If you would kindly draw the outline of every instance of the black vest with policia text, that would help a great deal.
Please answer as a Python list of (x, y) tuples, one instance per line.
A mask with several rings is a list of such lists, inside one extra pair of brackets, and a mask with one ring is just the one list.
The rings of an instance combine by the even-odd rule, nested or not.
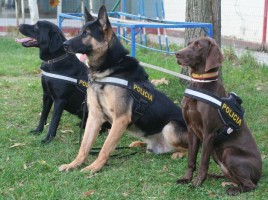
[(222, 120), (225, 125), (222, 129), (218, 130), (218, 134), (216, 138), (215, 139), (214, 145), (220, 144), (221, 143), (229, 139), (230, 139), (234, 132), (235, 132), (239, 131), (242, 125), (244, 116), (244, 111), (242, 107), (241, 108), (242, 100), (242, 99), (234, 93), (233, 92), (229, 93), (228, 92), (228, 97), (220, 98), (214, 94), (211, 93), (207, 91), (191, 87), (187, 87), (187, 88), (184, 93), (184, 96), (198, 100), (208, 104), (216, 108)]

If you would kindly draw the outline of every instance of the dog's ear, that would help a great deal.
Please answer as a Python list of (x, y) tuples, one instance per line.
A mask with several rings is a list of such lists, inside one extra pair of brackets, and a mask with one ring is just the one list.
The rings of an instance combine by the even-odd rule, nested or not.
[(106, 8), (103, 4), (99, 10), (98, 16), (98, 20), (100, 24), (102, 27), (103, 31), (104, 31), (108, 30), (111, 26), (110, 21), (109, 21), (106, 9)]
[(90, 13), (86, 7), (84, 7), (84, 13), (85, 21), (87, 22), (91, 21), (94, 21), (94, 18)]
[(49, 51), (51, 54), (56, 52), (57, 51), (63, 46), (63, 42), (64, 42), (61, 36), (58, 32), (53, 32), (52, 35), (51, 39), (50, 37), (49, 47)]
[(223, 56), (219, 47), (214, 40), (210, 39), (209, 41), (210, 43), (210, 47), (206, 60), (205, 72), (207, 72), (212, 69), (215, 68), (217, 68), (221, 66), (223, 60)]

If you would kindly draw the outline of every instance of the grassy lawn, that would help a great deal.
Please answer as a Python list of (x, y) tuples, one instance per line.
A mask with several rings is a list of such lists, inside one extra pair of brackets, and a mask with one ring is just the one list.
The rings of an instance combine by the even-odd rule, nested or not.
[[(245, 118), (252, 131), (263, 156), (263, 175), (255, 191), (243, 194), (236, 197), (228, 197), (225, 193), (225, 188), (221, 184), (228, 179), (207, 179), (201, 187), (193, 189), (188, 185), (176, 185), (175, 181), (184, 174), (188, 159), (172, 160), (170, 154), (160, 155), (146, 154), (143, 149), (118, 150), (113, 153), (118, 154), (122, 157), (111, 157), (108, 164), (97, 174), (81, 173), (78, 169), (65, 173), (59, 172), (58, 168), (61, 164), (70, 162), (76, 157), (79, 146), (79, 135), (78, 118), (67, 113), (63, 115), (55, 140), (47, 145), (41, 145), (40, 141), (48, 131), (47, 126), (41, 135), (32, 135), (27, 133), (37, 126), (41, 109), (42, 91), (40, 81), (40, 73), (39, 68), (40, 62), (37, 49), (26, 49), (15, 43), (13, 37), (0, 37), (0, 153), (0, 199), (45, 199), (110, 199), (114, 200), (123, 199), (221, 199), (266, 199), (268, 195), (268, 172), (267, 168), (268, 136), (267, 122), (268, 114), (268, 68), (257, 64), (249, 53), (238, 59), (232, 57), (230, 51), (225, 52), (229, 59), (223, 64), (223, 77), (226, 89), (230, 91), (234, 91), (243, 98), (243, 106), (246, 111)], [(164, 77), (169, 81), (169, 85), (162, 85), (157, 87), (179, 105), (185, 86), (181, 84), (179, 79), (153, 70), (147, 70), (151, 79), (158, 79)], [(180, 69), (173, 56), (167, 56), (138, 49), (137, 56), (139, 60), (179, 72)], [(118, 146), (125, 146), (137, 139), (126, 133)], [(219, 174), (221, 169), (211, 160), (209, 172)], [(98, 137), (95, 147), (100, 147), (105, 139), (107, 134), (103, 134)], [(90, 155), (86, 164), (93, 162), (97, 155)], [(136, 151), (136, 155), (126, 156)]]

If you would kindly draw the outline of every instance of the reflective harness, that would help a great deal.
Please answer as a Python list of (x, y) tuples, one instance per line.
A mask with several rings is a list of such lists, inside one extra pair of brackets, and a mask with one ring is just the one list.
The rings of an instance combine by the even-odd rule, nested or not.
[(137, 82), (133, 81), (129, 81), (124, 79), (113, 77), (106, 77), (102, 78), (97, 78), (93, 80), (90, 80), (90, 84), (109, 84), (114, 85), (128, 89), (130, 93), (134, 100), (132, 110), (132, 123), (134, 123), (141, 117), (142, 117), (148, 108), (153, 102), (154, 101), (154, 97), (153, 90), (151, 90), (152, 86), (147, 81)]
[[(56, 79), (65, 81), (70, 83), (76, 85), (79, 90), (84, 93), (86, 93), (86, 89), (88, 88), (88, 80), (87, 76), (85, 81), (85, 79), (76, 79), (75, 77), (71, 77), (63, 75), (50, 72), (49, 72), (42, 70), (42, 76), (43, 78), (48, 79)], [(50, 60), (44, 61), (43, 59), (43, 63), (48, 64), (50, 65), (63, 60), (70, 56), (70, 54), (66, 53), (56, 58)], [(40, 68), (42, 69), (42, 67)]]
[(113, 77), (108, 77), (100, 78), (85, 80), (53, 73), (44, 71), (42, 69), (42, 77), (47, 78), (57, 79), (59, 80), (66, 81), (77, 86), (81, 86), (81, 91), (85, 93), (86, 93), (86, 89), (88, 88), (89, 84), (109, 84), (118, 86), (123, 87), (129, 90), (132, 97), (133, 97), (134, 101), (133, 109), (132, 122), (134, 123), (142, 116), (143, 116), (149, 106), (153, 101), (154, 99), (154, 95), (150, 88), (150, 83), (149, 85), (146, 81), (137, 83), (138, 82), (129, 81), (124, 79)]
[(239, 131), (242, 125), (244, 116), (244, 111), (242, 107), (241, 108), (242, 100), (242, 99), (234, 93), (233, 92), (229, 93), (228, 92), (228, 97), (221, 98), (207, 91), (191, 87), (187, 87), (187, 88), (184, 93), (184, 96), (198, 100), (208, 104), (216, 108), (222, 120), (225, 125), (222, 129), (218, 130), (218, 134), (215, 139), (214, 144), (215, 145), (219, 144), (225, 141), (230, 139), (234, 132)]
[(77, 86), (77, 87), (81, 92), (86, 93), (86, 89), (87, 89), (89, 85), (88, 80), (78, 79), (77, 79), (73, 77), (66, 76), (53, 73), (44, 71), (42, 69), (42, 74), (41, 74), (45, 79), (48, 78), (56, 79), (68, 82)]

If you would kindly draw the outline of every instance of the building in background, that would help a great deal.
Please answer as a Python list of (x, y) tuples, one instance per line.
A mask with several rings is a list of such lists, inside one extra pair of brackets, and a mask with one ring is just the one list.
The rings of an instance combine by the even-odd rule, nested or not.
[[(229, 0), (224, 0), (222, 3), (222, 36), (238, 40), (256, 43), (262, 43), (263, 21), (264, 0), (235, 0), (237, 1)], [(178, 21), (185, 21), (185, 14), (186, 0), (125, 0), (126, 4), (124, 8), (126, 12), (138, 15), (144, 15), (147, 17), (157, 18), (157, 14), (160, 19), (165, 15), (165, 20)], [(11, 19), (15, 17), (14, 10), (14, 4), (15, 0), (0, 0), (0, 18), (2, 21), (2, 26), (14, 26), (14, 20)], [(40, 19), (56, 19), (57, 13), (57, 8), (52, 8), (49, 4), (49, 0), (38, 0), (38, 6), (40, 17)], [(89, 8), (91, 2), (91, 10), (96, 13), (101, 5), (105, 4), (108, 11), (111, 11), (119, 0), (84, 0), (84, 4)], [(62, 12), (67, 13), (74, 13), (81, 12), (81, 0), (62, 0)], [(24, 0), (25, 6), (26, 17), (29, 17), (28, 1)], [(164, 8), (164, 12), (162, 11), (161, 2), (163, 2)], [(141, 3), (144, 2), (143, 10), (141, 8)], [(120, 11), (120, 4), (116, 10), (116, 11)], [(158, 5), (158, 9), (156, 9), (156, 4)]]

